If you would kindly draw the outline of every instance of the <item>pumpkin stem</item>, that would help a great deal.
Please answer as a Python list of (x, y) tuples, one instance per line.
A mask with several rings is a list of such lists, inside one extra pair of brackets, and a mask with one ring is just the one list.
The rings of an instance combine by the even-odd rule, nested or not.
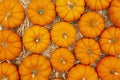
[(111, 74), (118, 76), (118, 73), (116, 71), (112, 70), (111, 71), (110, 70)]
[(89, 49), (87, 49), (86, 52), (91, 55), (94, 53)]
[(83, 80), (87, 80), (84, 76), (82, 79)]
[(71, 10), (72, 9), (74, 8), (74, 4), (72, 2), (68, 1), (68, 6)]
[(7, 48), (8, 47), (7, 43), (2, 43), (0, 44), (3, 48)]
[(39, 11), (38, 11), (40, 15), (42, 15), (46, 12), (45, 11), (44, 9), (39, 9)]
[(68, 37), (66, 33), (63, 33), (62, 36), (65, 40), (67, 37)]
[(94, 21), (93, 20), (90, 24), (92, 27), (93, 25), (93, 27), (98, 25), (98, 22)]
[(38, 75), (38, 70), (33, 70), (32, 73), (32, 77), (34, 77)]
[(109, 43), (113, 43), (117, 40), (113, 38), (109, 40)]
[(5, 76), (2, 76), (2, 80), (7, 80), (9, 79)]
[(65, 60), (64, 59), (60, 59), (60, 61), (62, 64), (66, 64)]
[(4, 19), (5, 20), (7, 20), (11, 15), (10, 11), (9, 13), (8, 11)]
[(36, 38), (35, 41), (37, 44), (40, 40), (40, 38)]

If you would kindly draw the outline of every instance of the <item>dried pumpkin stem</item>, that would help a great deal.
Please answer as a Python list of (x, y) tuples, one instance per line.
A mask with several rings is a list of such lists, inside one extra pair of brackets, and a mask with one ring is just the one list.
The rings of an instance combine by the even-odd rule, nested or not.
[(35, 41), (37, 44), (40, 40), (40, 38), (36, 38)]
[(32, 77), (34, 77), (38, 75), (38, 70), (33, 70), (32, 73)]
[(82, 79), (83, 80), (87, 80), (84, 76)]
[(6, 43), (1, 43), (0, 45), (4, 47), (2, 48), (7, 48), (8, 46), (8, 44)]
[(91, 55), (94, 53), (89, 49), (87, 49), (86, 52)]
[(60, 61), (62, 64), (66, 64), (65, 60), (64, 59), (60, 59)]
[(110, 71), (111, 73), (112, 74), (117, 76), (118, 74), (116, 71), (112, 70)]
[(109, 40), (109, 43), (113, 43), (117, 40), (113, 38)]
[(39, 11), (38, 11), (40, 15), (43, 15), (45, 13), (44, 9), (39, 9)]
[(9, 13), (8, 11), (4, 19), (4, 20), (8, 20), (8, 19), (11, 15), (10, 11)]
[(71, 10), (72, 9), (74, 8), (74, 4), (72, 2), (68, 1), (68, 6)]
[(5, 76), (2, 76), (2, 80), (7, 80), (9, 79)]
[(95, 22), (93, 22), (93, 20), (90, 24), (92, 26), (97, 26), (98, 24), (99, 23), (94, 21)]
[(68, 37), (66, 33), (63, 33), (62, 36), (65, 40), (67, 37)]

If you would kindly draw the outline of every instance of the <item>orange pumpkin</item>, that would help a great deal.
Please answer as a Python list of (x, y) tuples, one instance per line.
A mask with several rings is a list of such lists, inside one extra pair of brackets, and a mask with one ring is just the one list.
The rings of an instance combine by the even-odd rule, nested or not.
[(120, 80), (120, 59), (119, 59), (115, 57), (106, 57), (104, 58), (98, 63), (97, 68), (97, 72), (99, 76), (101, 79), (102, 80)]
[(66, 21), (71, 21), (78, 20), (83, 12), (84, 12), (84, 8), (85, 4), (84, 0), (56, 0), (56, 10), (60, 18), (62, 18)]
[(33, 27), (28, 28), (25, 32), (23, 36), (23, 43), (26, 48), (27, 49), (31, 51), (32, 52), (39, 53), (45, 50), (48, 46), (50, 42), (50, 35), (48, 31), (45, 27), (35, 26), (31, 26)]
[(120, 16), (120, 0), (113, 0), (110, 7), (108, 11), (110, 19), (114, 24), (115, 22), (115, 26), (116, 24), (119, 28), (120, 26), (120, 18), (119, 20)]
[(52, 0), (31, 0), (30, 4), (28, 6), (27, 14), (30, 20), (33, 24), (44, 25), (48, 24), (53, 21), (54, 17), (56, 16), (55, 7), (53, 2), (50, 1)]
[(5, 63), (1, 63), (0, 66), (0, 80), (19, 80), (19, 76), (16, 66), (15, 66), (12, 64), (4, 62)]
[(105, 30), (104, 31), (101, 35), (99, 41), (99, 42), (101, 46), (102, 51), (107, 54), (112, 55), (116, 55), (120, 54), (120, 50), (119, 52), (120, 48), (120, 44), (119, 46), (120, 42), (120, 35), (119, 37), (120, 33), (120, 28), (114, 27), (110, 27)]
[(23, 22), (25, 13), (24, 14), (24, 10), (22, 6), (18, 0), (2, 0), (0, 3), (0, 25), (1, 23), (3, 27), (10, 28), (14, 28), (18, 26)]
[(51, 34), (52, 41), (57, 45), (63, 47), (67, 47), (73, 44), (73, 43), (76, 39), (76, 31), (73, 25), (70, 24), (66, 22), (59, 22), (57, 23), (52, 27)]
[(86, 64), (91, 64), (95, 62), (97, 60), (98, 60), (101, 53), (100, 47), (98, 43), (98, 42), (93, 39), (83, 38), (84, 39), (80, 39), (77, 43), (74, 49), (75, 54), (78, 59), (79, 59), (81, 63)]
[(74, 57), (72, 53), (70, 53), (72, 52), (65, 48), (59, 48), (55, 50), (51, 55), (51, 56), (50, 60), (53, 67), (58, 71), (65, 72), (63, 71), (68, 71), (74, 64)]
[(19, 71), (21, 78), (21, 80), (48, 80), (49, 77), (51, 72), (51, 69), (49, 61), (48, 62), (47, 58), (43, 57), (45, 56), (35, 54), (31, 54), (33, 55), (28, 56), (21, 61), (23, 62), (21, 62), (19, 67)]
[(21, 53), (22, 49), (22, 45), (21, 40), (19, 35), (14, 32), (10, 30), (2, 30), (4, 31), (0, 31), (0, 60), (13, 60), (14, 59)]
[(105, 24), (104, 21), (103, 17), (99, 14), (95, 12), (88, 12), (84, 14), (80, 19), (79, 23), (78, 24), (79, 30), (83, 35), (83, 36), (87, 37), (94, 38), (100, 35), (100, 34), (104, 29)]
[(94, 70), (95, 69), (90, 66), (86, 65), (79, 64), (77, 65), (70, 70), (68, 74), (67, 80), (98, 80), (98, 77), (96, 71)]
[(92, 10), (100, 10), (108, 8), (112, 0), (85, 0), (87, 6)]

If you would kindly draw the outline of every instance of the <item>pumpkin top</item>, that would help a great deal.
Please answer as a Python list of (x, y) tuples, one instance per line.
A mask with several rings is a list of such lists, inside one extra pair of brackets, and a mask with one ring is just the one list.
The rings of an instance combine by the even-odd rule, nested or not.
[(22, 49), (22, 45), (21, 40), (18, 34), (17, 34), (10, 30), (4, 30), (0, 31), (0, 60), (11, 60), (16, 58), (20, 53)]
[(83, 36), (87, 37), (94, 38), (100, 35), (100, 33), (104, 30), (104, 26), (105, 26), (103, 17), (99, 14), (95, 12), (88, 12), (81, 17), (79, 22), (78, 25), (80, 31), (83, 35)]
[[(98, 76), (99, 75), (101, 79), (112, 79), (119, 80), (120, 68), (119, 70), (120, 64), (120, 59), (116, 58), (118, 57), (112, 57), (111, 56), (103, 58), (98, 64), (97, 67)], [(108, 78), (108, 76), (109, 76), (109, 77)]]
[(52, 2), (49, 0), (32, 0), (28, 6), (27, 14), (29, 18), (32, 23), (37, 24), (42, 26), (50, 23), (54, 18), (56, 14), (55, 11), (55, 7), (53, 3), (54, 2)]
[(24, 10), (22, 6), (18, 0), (2, 0), (0, 3), (0, 25), (1, 23), (4, 27), (9, 28), (14, 28), (21, 24), (23, 22), (24, 18), (24, 13), (25, 15)]
[(57, 71), (61, 71), (61, 72), (69, 70), (74, 64), (74, 56), (73, 55), (68, 49), (64, 48), (60, 48), (56, 49), (51, 55), (51, 58), (50, 58), (52, 65)]
[(76, 31), (73, 25), (70, 24), (66, 22), (58, 22), (60, 23), (56, 23), (53, 27), (51, 31), (51, 35), (53, 42), (59, 46), (64, 47), (66, 47), (70, 45), (75, 41), (76, 37)]
[(50, 40), (50, 35), (47, 29), (43, 27), (37, 26), (33, 26), (29, 28), (25, 31), (23, 38), (23, 42), (25, 47), (32, 52), (39, 53), (46, 49), (48, 47)]
[(41, 55), (33, 54), (29, 56), (28, 56), (22, 60), (22, 61), (19, 67), (19, 71), (21, 76), (21, 79), (24, 79), (27, 75), (30, 77), (25, 78), (29, 80), (32, 79), (36, 79), (37, 77), (42, 80), (43, 79), (48, 80), (49, 75), (50, 77), (51, 69), (50, 64), (48, 60), (43, 56)]
[(85, 4), (84, 0), (56, 0), (56, 10), (59, 16), (65, 20), (66, 21), (71, 21), (79, 19), (79, 18), (84, 11), (84, 8)]
[(91, 64), (95, 62), (99, 57), (99, 56), (101, 53), (100, 47), (98, 43), (96, 43), (98, 42), (93, 39), (83, 38), (84, 39), (80, 39), (77, 43), (74, 49), (75, 54), (78, 59), (79, 59), (81, 63), (86, 64)]
[(102, 49), (104, 53), (112, 55), (115, 55), (120, 54), (119, 52), (120, 46), (119, 47), (120, 40), (119, 42), (120, 38), (119, 36), (120, 34), (120, 28), (114, 27), (109, 27), (111, 28), (106, 28), (108, 29), (104, 30), (100, 37), (100, 40), (99, 41)]
[[(19, 80), (19, 77), (17, 69), (14, 65), (9, 63), (4, 62), (0, 64), (0, 80), (14, 80), (12, 79), (16, 80)], [(9, 68), (9, 69), (8, 70), (8, 68)]]

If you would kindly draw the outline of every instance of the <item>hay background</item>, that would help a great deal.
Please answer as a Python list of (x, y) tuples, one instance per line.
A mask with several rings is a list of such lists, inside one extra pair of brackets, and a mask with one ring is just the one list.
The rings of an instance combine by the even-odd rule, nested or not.
[[(12, 30), (13, 30), (21, 36), (21, 40), (24, 33), (24, 31), (28, 28), (33, 25), (29, 20), (25, 14), (25, 19), (23, 23), (19, 26), (17, 27), (19, 28), (11, 29)], [(19, 66), (20, 62), (21, 64), (22, 59), (31, 54), (31, 52), (30, 52), (23, 47), (23, 51), (21, 53), (16, 59), (11, 61), (7, 60), (8, 63), (12, 63), (16, 65), (17, 66)], [(49, 46), (46, 50), (39, 54), (41, 54), (45, 56), (49, 59), (50, 58), (50, 54), (57, 48), (60, 48), (56, 45), (51, 41), (50, 45)], [(114, 24), (109, 20), (109, 16), (108, 15), (107, 9), (105, 10), (95, 11), (99, 13), (104, 17), (105, 21), (105, 28), (109, 27), (110, 26)], [(76, 40), (74, 44), (68, 47), (68, 49), (72, 51), (73, 53), (73, 49), (77, 40), (80, 40), (78, 39), (83, 38), (82, 34), (78, 31), (78, 21), (74, 22), (69, 22), (75, 26), (77, 34), (77, 36)], [(57, 72), (54, 68), (49, 79), (55, 78), (55, 76), (59, 76), (62, 80), (66, 80), (66, 76), (68, 72), (62, 72), (64, 73)], [(60, 19), (57, 15), (54, 20), (51, 24), (45, 26), (49, 31), (49, 33), (51, 29), (54, 24), (58, 22), (59, 22), (64, 20)], [(26, 12), (28, 5), (30, 2), (30, 0), (19, 0), (20, 2), (23, 6), (25, 10), (25, 12)], [(105, 54), (101, 53), (100, 59), (93, 64), (91, 64), (91, 66), (96, 67), (96, 63), (99, 62), (99, 61), (102, 57), (107, 56)], [(84, 13), (89, 12), (87, 11), (92, 11), (87, 7), (86, 6)], [(6, 29), (1, 26), (3, 25), (0, 25), (0, 30), (3, 30)], [(76, 58), (75, 64), (79, 64), (80, 62), (80, 60), (79, 62)], [(100, 38), (98, 37), (96, 38), (94, 39), (97, 40)], [(54, 2), (55, 4), (55, 0), (51, 0)], [(0, 61), (1, 64), (3, 61)]]

